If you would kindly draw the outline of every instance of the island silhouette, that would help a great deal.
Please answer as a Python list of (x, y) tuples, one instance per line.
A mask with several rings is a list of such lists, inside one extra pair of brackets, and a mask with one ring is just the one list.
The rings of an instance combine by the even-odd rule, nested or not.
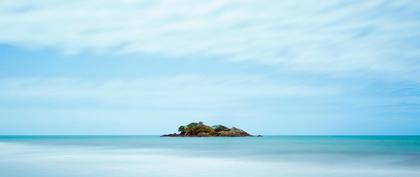
[(241, 129), (235, 127), (229, 128), (223, 125), (217, 125), (211, 126), (207, 125), (200, 121), (201, 122), (193, 122), (187, 125), (181, 125), (178, 129), (178, 133), (167, 134), (160, 136), (163, 137), (243, 137), (254, 136)]

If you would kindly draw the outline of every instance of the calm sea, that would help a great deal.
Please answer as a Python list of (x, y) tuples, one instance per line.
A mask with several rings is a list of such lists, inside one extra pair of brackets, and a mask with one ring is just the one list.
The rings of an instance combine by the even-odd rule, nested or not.
[(0, 136), (0, 177), (386, 177), (420, 177), (420, 136), (277, 136), (234, 138), (163, 138), (156, 136)]

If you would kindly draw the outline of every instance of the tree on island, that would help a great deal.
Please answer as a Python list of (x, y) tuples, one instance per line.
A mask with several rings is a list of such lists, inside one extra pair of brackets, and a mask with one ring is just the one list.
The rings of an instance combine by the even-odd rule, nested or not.
[(178, 132), (182, 133), (180, 134), (185, 134), (186, 130), (186, 127), (182, 125), (182, 127), (181, 125), (178, 129)]

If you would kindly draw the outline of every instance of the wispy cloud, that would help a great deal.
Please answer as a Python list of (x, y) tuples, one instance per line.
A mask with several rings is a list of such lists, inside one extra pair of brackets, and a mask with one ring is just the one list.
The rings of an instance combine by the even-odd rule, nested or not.
[(374, 75), (380, 77), (415, 81), (419, 82), (420, 68), (420, 46), (418, 42), (420, 38), (420, 2), (412, 0), (388, 1), (381, 0), (345, 2), (341, 1), (316, 1), (306, 0), (300, 1), (218, 0), (211, 1), (179, 0), (134, 1), (130, 0), (118, 1), (107, 0), (103, 1), (84, 0), (66, 1), (26, 1), (6, 0), (0, 2), (0, 42), (23, 47), (35, 48), (52, 47), (66, 53), (90, 52), (109, 53), (152, 53), (173, 57), (198, 57), (208, 56), (224, 58), (229, 61), (244, 61), (273, 65), (278, 65), (280, 69), (319, 74), (340, 75)]
[(0, 96), (3, 100), (40, 102), (46, 101), (55, 103), (84, 102), (93, 102), (97, 105), (118, 105), (134, 107), (148, 106), (165, 108), (170, 107), (203, 107), (226, 106), (238, 104), (266, 97), (300, 97), (302, 96), (309, 97), (333, 95), (339, 94), (339, 88), (328, 86), (310, 85), (286, 83), (280, 84), (271, 82), (261, 77), (203, 77), (197, 76), (170, 76), (166, 77), (149, 77), (133, 79), (94, 80), (71, 78), (13, 78), (0, 80)]

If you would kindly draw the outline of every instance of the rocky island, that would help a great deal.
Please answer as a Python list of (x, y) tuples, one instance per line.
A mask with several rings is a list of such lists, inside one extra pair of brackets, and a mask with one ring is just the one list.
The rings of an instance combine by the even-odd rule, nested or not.
[(183, 125), (178, 128), (178, 133), (168, 134), (160, 136), (163, 137), (244, 137), (253, 136), (243, 130), (234, 127), (230, 128), (227, 127), (223, 125), (219, 125), (209, 126), (201, 122), (195, 123), (197, 122), (193, 122), (185, 126)]

